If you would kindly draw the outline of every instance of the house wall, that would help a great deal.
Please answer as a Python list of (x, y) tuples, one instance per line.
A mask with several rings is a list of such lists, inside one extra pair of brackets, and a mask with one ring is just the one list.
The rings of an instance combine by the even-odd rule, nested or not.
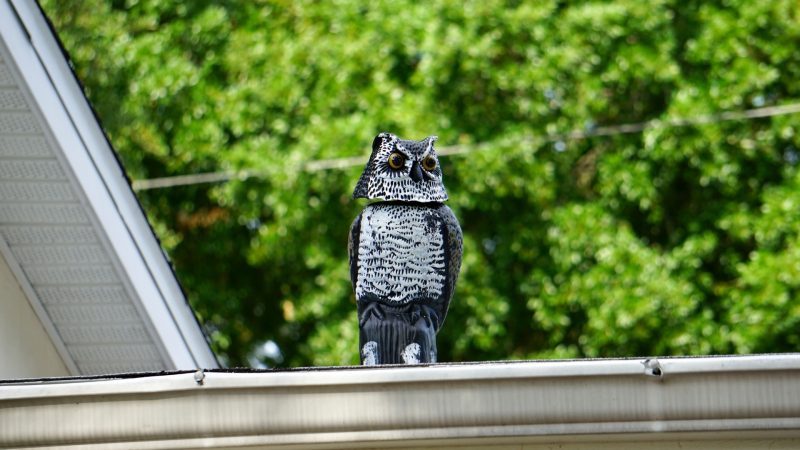
[(47, 333), (41, 324), (5, 260), (0, 255), (0, 379), (60, 376), (70, 375), (67, 368), (58, 354)]

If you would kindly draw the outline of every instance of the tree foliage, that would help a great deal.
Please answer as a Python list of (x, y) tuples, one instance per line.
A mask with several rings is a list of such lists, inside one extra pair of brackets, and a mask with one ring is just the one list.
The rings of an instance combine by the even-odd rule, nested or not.
[[(366, 156), (373, 135), (387, 130), (409, 139), (439, 134), (439, 144), (470, 151), (444, 159), (445, 181), (465, 234), (464, 264), (451, 312), (438, 341), (443, 361), (797, 351), (800, 347), (800, 114), (741, 120), (712, 120), (716, 113), (800, 102), (800, 14), (795, 1), (689, 0), (393, 2), (311, 1), (46, 0), (42, 3), (71, 56), (77, 72), (130, 176), (135, 179), (230, 170), (253, 170), (261, 176), (219, 184), (202, 184), (138, 192), (139, 196), (218, 355), (229, 365), (332, 365), (357, 363), (357, 326), (347, 267), (347, 227), (365, 203), (349, 199), (361, 167), (315, 171), (304, 170), (314, 160)], [(567, 134), (621, 124), (711, 115), (712, 121), (690, 126), (651, 126), (640, 132), (578, 138)], [(268, 341), (278, 344), (283, 356), (263, 350)]]

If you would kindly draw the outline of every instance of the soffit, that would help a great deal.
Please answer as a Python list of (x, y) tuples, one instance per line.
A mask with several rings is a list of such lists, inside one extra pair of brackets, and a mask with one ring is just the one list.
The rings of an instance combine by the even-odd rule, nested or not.
[(20, 284), (29, 286), (44, 317), (63, 344), (69, 359), (80, 374), (90, 374), (165, 369), (170, 367), (149, 331), (150, 326), (137, 308), (111, 251), (74, 174), (59, 156), (61, 150), (27, 91), (23, 74), (18, 72), (9, 55), (6, 46), (0, 43), (0, 235), (5, 244), (5, 257), (16, 271)]
[(205, 338), (105, 136), (70, 67), (67, 58), (39, 7), (32, 0), (0, 0), (0, 254), (7, 262), (72, 374), (92, 374), (218, 366)]

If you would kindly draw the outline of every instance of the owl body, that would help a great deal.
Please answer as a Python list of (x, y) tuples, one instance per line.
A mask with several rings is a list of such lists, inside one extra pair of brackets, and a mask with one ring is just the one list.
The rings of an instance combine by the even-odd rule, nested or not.
[[(386, 200), (368, 205), (354, 221), (350, 234), (350, 272), (358, 309), (360, 332), (361, 359), (363, 364), (382, 364), (436, 362), (437, 356), (435, 336), (444, 321), (455, 286), (461, 260), (462, 238), (460, 227), (451, 210), (441, 202), (448, 198), (441, 182), (441, 173), (433, 149), (434, 138), (418, 141), (403, 141), (387, 133), (381, 133), (373, 144), (373, 153), (354, 195)], [(398, 158), (390, 163), (391, 154)]]
[(388, 302), (399, 304), (409, 303), (422, 298), (440, 298), (447, 289), (446, 257), (447, 249), (444, 245), (448, 232), (442, 213), (453, 215), (443, 204), (412, 204), (383, 202), (371, 204), (361, 213), (358, 240), (358, 260), (355, 291), (357, 298), (363, 298), (369, 294), (377, 296)]

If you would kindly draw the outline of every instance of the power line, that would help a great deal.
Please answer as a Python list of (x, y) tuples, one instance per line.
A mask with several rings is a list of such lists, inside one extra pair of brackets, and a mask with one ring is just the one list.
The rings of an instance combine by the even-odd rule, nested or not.
[[(718, 123), (729, 121), (750, 120), (761, 118), (800, 113), (800, 103), (781, 105), (695, 116), (683, 118), (657, 119), (641, 122), (574, 130), (566, 133), (527, 137), (522, 141), (529, 143), (551, 143), (607, 136), (638, 133), (648, 129), (661, 129), (685, 127)], [(238, 171), (223, 171), (173, 176), (133, 181), (132, 186), (135, 191), (228, 181), (234, 179), (258, 178), (268, 176), (267, 171), (251, 170), (242, 170)], [(307, 162), (300, 167), (301, 171), (311, 172), (342, 169), (364, 165), (368, 156), (322, 159)], [(484, 149), (495, 144), (490, 142), (468, 145), (456, 145), (439, 148), (436, 152), (441, 156), (453, 156), (465, 154)]]

